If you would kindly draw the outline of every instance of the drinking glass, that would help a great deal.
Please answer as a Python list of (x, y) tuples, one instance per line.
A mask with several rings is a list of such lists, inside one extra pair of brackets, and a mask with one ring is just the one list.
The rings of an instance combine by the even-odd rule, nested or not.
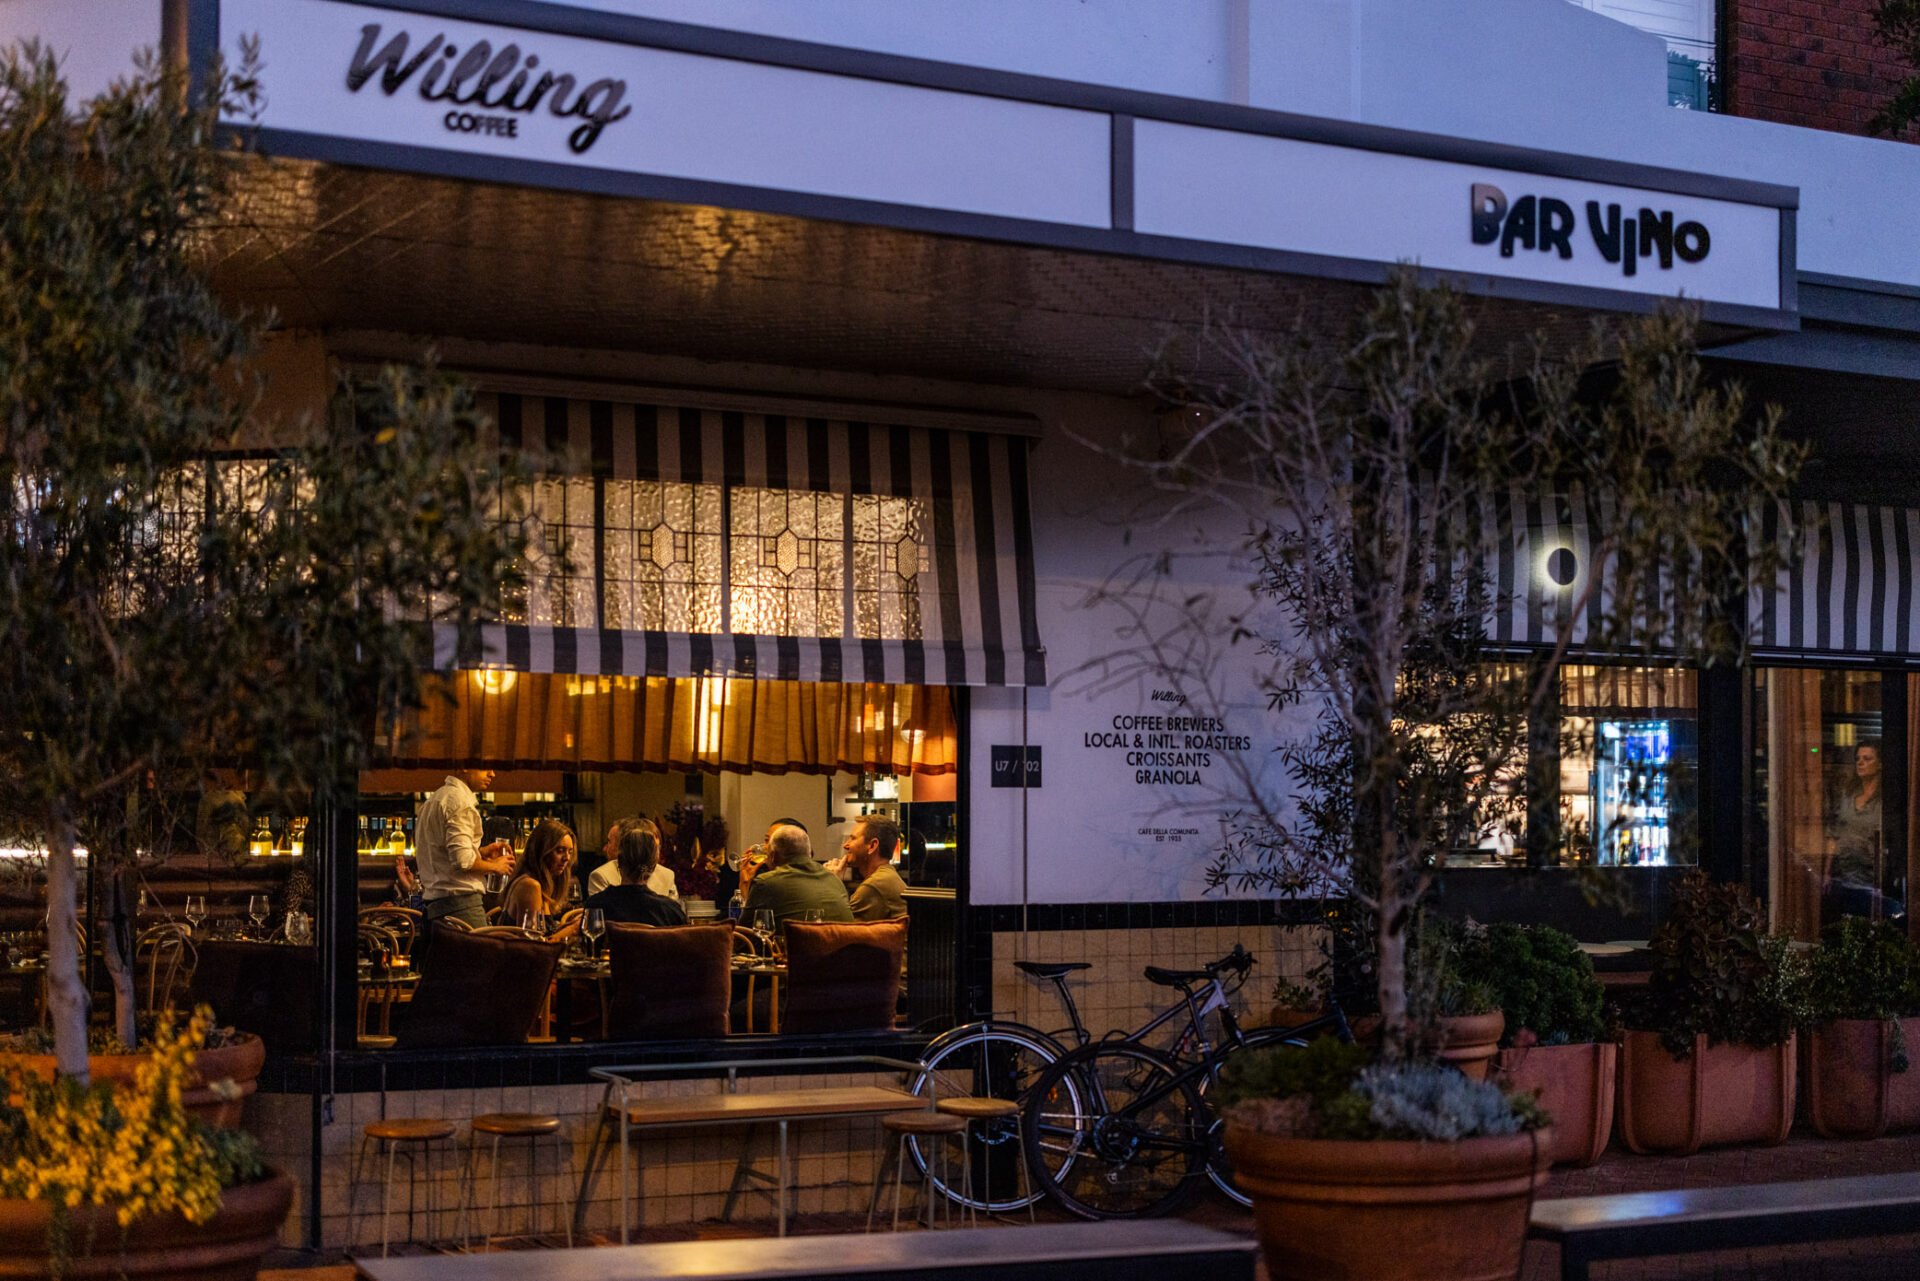
[(592, 953), (597, 959), (598, 942), (605, 932), (606, 923), (603, 909), (594, 908), (586, 910), (583, 920), (582, 931), (590, 943)]
[(544, 938), (547, 932), (547, 918), (544, 913), (534, 910), (526, 913), (523, 918), (522, 925), (527, 932), (536, 936)]
[(204, 896), (195, 895), (187, 897), (184, 912), (185, 916), (192, 928), (197, 929), (207, 917), (207, 908)]
[(304, 947), (312, 941), (310, 919), (304, 913), (294, 912), (288, 914), (286, 931), (288, 944)]
[(773, 910), (768, 909), (755, 910), (752, 916), (752, 930), (764, 937), (769, 937), (773, 934), (775, 923)]
[(485, 892), (490, 895), (499, 895), (507, 888), (507, 878), (504, 874), (492, 873), (485, 876), (483, 882)]
[(254, 922), (257, 931), (263, 929), (270, 912), (270, 906), (268, 896), (261, 894), (254, 894), (249, 897), (248, 910), (248, 915)]
[(568, 884), (568, 901), (571, 906), (580, 906), (583, 896), (580, 883), (577, 878), (570, 878)]
[(823, 923), (823, 912), (819, 909), (805, 909), (799, 913), (799, 919), (806, 923)]

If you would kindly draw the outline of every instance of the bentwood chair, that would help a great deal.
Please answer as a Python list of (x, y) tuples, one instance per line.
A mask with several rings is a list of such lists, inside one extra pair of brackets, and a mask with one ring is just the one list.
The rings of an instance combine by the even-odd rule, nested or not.
[(191, 928), (185, 924), (169, 922), (150, 927), (139, 935), (135, 944), (135, 973), (144, 980), (144, 993), (141, 1005), (142, 1013), (152, 1014), (173, 1008), (176, 986), (184, 987), (190, 984), (198, 957), (191, 941)]
[(383, 905), (361, 909), (358, 915), (360, 923), (381, 926), (393, 934), (403, 954), (411, 957), (417, 939), (423, 914), (413, 909), (395, 905)]

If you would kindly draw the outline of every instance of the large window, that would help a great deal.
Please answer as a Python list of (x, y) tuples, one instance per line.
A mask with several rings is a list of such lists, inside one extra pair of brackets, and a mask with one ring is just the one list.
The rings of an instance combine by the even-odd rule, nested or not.
[(1665, 39), (1668, 47), (1668, 93), (1670, 106), (1693, 110), (1720, 110), (1717, 70), (1718, 0), (1571, 0), (1579, 6)]

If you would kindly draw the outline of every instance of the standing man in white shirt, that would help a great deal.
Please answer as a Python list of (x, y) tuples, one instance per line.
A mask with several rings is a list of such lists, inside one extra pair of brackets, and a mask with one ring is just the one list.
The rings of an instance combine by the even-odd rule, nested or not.
[(423, 802), (416, 814), (415, 845), (429, 933), (435, 921), (451, 917), (479, 929), (488, 924), (483, 903), (484, 877), (493, 874), (512, 876), (516, 867), (511, 842), (501, 840), (482, 846), (482, 823), (475, 793), (491, 789), (496, 772), (489, 769), (468, 769), (450, 774), (443, 785)]

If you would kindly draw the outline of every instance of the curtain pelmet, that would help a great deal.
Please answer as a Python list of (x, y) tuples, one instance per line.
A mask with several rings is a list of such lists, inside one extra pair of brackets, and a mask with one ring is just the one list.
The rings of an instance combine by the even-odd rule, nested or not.
[(831, 773), (836, 770), (933, 774), (953, 773), (957, 763), (957, 732), (951, 694), (945, 687), (699, 678), (594, 677), (489, 670), (457, 673), (438, 695), (390, 740), (394, 767), (421, 767), (480, 761), (503, 768)]

